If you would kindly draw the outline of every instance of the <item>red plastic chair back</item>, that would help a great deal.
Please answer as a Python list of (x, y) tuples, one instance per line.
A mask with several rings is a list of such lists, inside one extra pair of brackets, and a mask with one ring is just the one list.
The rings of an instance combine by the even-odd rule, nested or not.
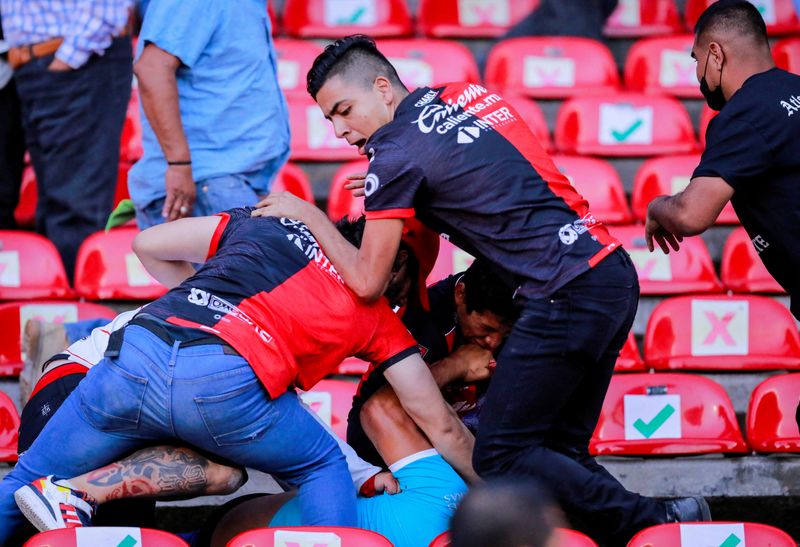
[(645, 372), (645, 367), (644, 362), (639, 352), (637, 344), (633, 332), (630, 332), (628, 337), (620, 352), (615, 365), (614, 372)]
[(20, 426), (20, 419), (15, 404), (6, 393), (0, 391), (0, 462), (17, 462), (18, 431)]
[(729, 370), (733, 371), (754, 370), (797, 369), (800, 365), (800, 336), (790, 313), (783, 305), (768, 297), (748, 295), (720, 296), (677, 297), (661, 301), (651, 313), (645, 333), (644, 350), (646, 363), (657, 370)]
[(314, 204), (314, 195), (309, 181), (304, 171), (298, 166), (291, 163), (287, 163), (282, 167), (273, 183), (271, 191), (276, 192), (283, 191), (287, 191), (300, 198)]
[(634, 43), (627, 56), (624, 70), (626, 89), (633, 91), (657, 94), (667, 94), (682, 98), (701, 98), (696, 73), (696, 62), (690, 55), (694, 39), (693, 34), (667, 37), (659, 37), (640, 40)]
[(438, 257), (431, 272), (428, 276), (428, 285), (433, 284), (451, 275), (464, 271), (473, 263), (474, 257), (465, 251), (459, 248), (449, 241), (440, 237), (440, 245)]
[(555, 155), (552, 159), (558, 168), (576, 189), (589, 203), (591, 212), (601, 221), (607, 224), (627, 224), (633, 221), (633, 217), (629, 208), (622, 183), (614, 167), (609, 163), (600, 159), (577, 156), (563, 156)]
[(364, 197), (354, 197), (351, 190), (346, 189), (344, 186), (348, 183), (347, 176), (353, 174), (366, 172), (369, 164), (365, 158), (357, 161), (353, 161), (342, 165), (335, 173), (328, 194), (328, 203), (327, 212), (330, 219), (335, 222), (344, 217), (356, 218), (360, 216), (364, 213)]
[(308, 96), (306, 88), (306, 76), (315, 59), (324, 49), (316, 43), (309, 40), (285, 39), (278, 38), (274, 40), (275, 49), (277, 54), (277, 70), (279, 86), (287, 98), (298, 96), (304, 98)]
[(309, 545), (316, 547), (342, 546), (373, 547), (392, 547), (392, 543), (382, 535), (372, 531), (356, 528), (336, 527), (308, 526), (301, 527), (265, 528), (247, 531), (236, 536), (228, 543), (226, 547), (273, 547), (277, 545), (289, 545), (293, 543), (304, 546)]
[(510, 95), (505, 97), (506, 101), (514, 108), (522, 119), (528, 126), (543, 148), (549, 153), (554, 151), (553, 143), (550, 137), (549, 131), (545, 117), (542, 111), (536, 102), (525, 97), (516, 95)]
[(598, 424), (590, 444), (590, 453), (598, 455), (663, 455), (713, 453), (743, 453), (748, 451), (739, 429), (733, 406), (726, 392), (719, 384), (703, 376), (690, 374), (663, 373), (659, 374), (626, 374), (613, 376), (605, 399)]
[(61, 299), (71, 298), (74, 294), (69, 285), (64, 267), (57, 249), (49, 240), (37, 234), (11, 230), (0, 230), (0, 300), (23, 300), (40, 298)]
[(451, 543), (450, 540), (448, 531), (445, 531), (436, 537), (429, 545), (429, 547), (449, 547)]
[(308, 96), (299, 96), (288, 98), (288, 103), (291, 129), (290, 159), (294, 161), (350, 161), (360, 158), (355, 146), (349, 145), (345, 139), (336, 138), (333, 126), (325, 117), (319, 106)]
[(0, 304), (0, 322), (4, 327), (0, 332), (0, 376), (17, 376), (23, 367), (23, 357), (21, 353), (21, 340), (24, 327), (27, 321), (33, 319), (55, 323), (65, 323), (88, 319), (103, 318), (113, 319), (116, 315), (115, 311), (101, 305), (85, 302), (45, 301), (23, 301)]
[(90, 236), (84, 241), (79, 250), (76, 264), (75, 283), (76, 290), (81, 297), (93, 300), (151, 300), (161, 297), (167, 290), (148, 273), (131, 248), (132, 242), (139, 230), (134, 227), (120, 227), (107, 232), (98, 232)]
[(750, 238), (744, 228), (740, 227), (733, 231), (728, 238), (723, 248), (721, 267), (721, 274), (722, 280), (726, 287), (735, 293), (761, 293), (782, 294), (786, 292), (777, 282), (768, 271), (759, 256)]
[(358, 384), (347, 380), (324, 379), (319, 382), (309, 391), (300, 393), (301, 399), (327, 424), (332, 428), (341, 439), (346, 439), (347, 419)]
[(87, 527), (74, 529), (59, 529), (38, 533), (25, 543), (23, 547), (87, 547), (108, 546), (155, 547), (188, 547), (187, 543), (179, 537), (163, 531), (143, 528), (115, 527)]
[(631, 93), (578, 97), (567, 100), (562, 106), (557, 117), (555, 135), (557, 148), (564, 153), (607, 156), (640, 156), (689, 153), (696, 149), (693, 126), (687, 112), (681, 103), (674, 98)]
[(378, 48), (388, 59), (396, 69), (402, 82), (411, 90), (421, 87), (450, 82), (466, 81), (480, 83), (480, 77), (476, 62), (469, 49), (463, 44), (457, 41), (424, 39), (388, 39), (377, 42)]
[[(766, 25), (767, 31), (770, 36), (796, 32), (800, 27), (792, 0), (750, 0), (759, 10)], [(692, 31), (700, 15), (712, 4), (717, 0), (687, 0), (685, 7), (686, 26)]]
[(800, 434), (796, 417), (796, 413), (800, 396), (800, 373), (776, 375), (760, 383), (754, 390), (751, 396), (747, 413), (747, 438), (750, 445), (755, 451), (768, 453), (779, 452), (800, 452)]
[(796, 547), (797, 543), (787, 534), (781, 530), (767, 525), (755, 523), (713, 522), (715, 523), (673, 523), (659, 525), (642, 530), (632, 538), (627, 547), (693, 547), (701, 545), (752, 545), (762, 547)]
[(139, 103), (137, 90), (133, 89), (131, 95), (128, 106), (121, 136), (120, 161), (122, 162), (133, 163), (142, 157), (143, 152), (142, 141), (142, 128), (141, 124)]
[(490, 38), (499, 37), (515, 24), (532, 12), (539, 5), (539, 0), (419, 0), (418, 26), (423, 35), (440, 38), (450, 37), (465, 38)]
[(674, 0), (620, 0), (617, 8), (605, 23), (604, 34), (610, 37), (625, 37), (629, 38), (647, 36), (674, 34), (683, 31), (683, 26), (679, 18), (677, 8)]
[(722, 293), (723, 287), (717, 276), (707, 247), (701, 237), (688, 237), (683, 240), (680, 251), (666, 254), (658, 248), (653, 252), (648, 251), (644, 235), (644, 227), (640, 225), (632, 226), (616, 226), (610, 227), (611, 234), (619, 240), (630, 255), (638, 272), (641, 294), (647, 295), (663, 295), (693, 293)]
[(583, 533), (573, 530), (558, 528), (555, 532), (557, 539), (556, 544), (560, 547), (597, 547), (597, 543)]
[(772, 52), (776, 65), (780, 68), (796, 74), (800, 74), (800, 38), (788, 38), (778, 41), (772, 48)]
[(489, 53), (486, 66), (486, 86), (508, 93), (514, 93), (535, 98), (560, 98), (593, 93), (613, 93), (619, 88), (618, 68), (611, 52), (602, 42), (585, 38), (571, 37), (532, 37), (528, 38), (514, 38), (498, 42)]
[(412, 33), (411, 17), (405, 0), (360, 0), (345, 3), (335, 0), (286, 0), (283, 13), (283, 31), (292, 36), (302, 38), (327, 38), (336, 39), (353, 34), (368, 34), (373, 37), (403, 36)]
[[(691, 181), (691, 175), (700, 162), (700, 154), (687, 154), (689, 155), (667, 156), (647, 159), (643, 162), (635, 175), (631, 200), (634, 217), (641, 222), (645, 221), (649, 203), (656, 197), (660, 195), (673, 195), (685, 189)], [(715, 224), (739, 224), (739, 220), (730, 202), (725, 205)]]

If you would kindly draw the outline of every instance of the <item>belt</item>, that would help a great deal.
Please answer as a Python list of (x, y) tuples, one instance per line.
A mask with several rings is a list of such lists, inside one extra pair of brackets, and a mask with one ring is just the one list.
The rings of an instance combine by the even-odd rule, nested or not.
[[(204, 345), (217, 345), (223, 347), (223, 353), (227, 355), (241, 355), (234, 349), (227, 342), (215, 335), (206, 333), (201, 330), (179, 327), (147, 313), (139, 313), (127, 324), (139, 326), (146, 329), (171, 347), (179, 339), (181, 348)], [(122, 341), (124, 328), (111, 333), (106, 356), (115, 356), (114, 353), (118, 354)], [(189, 331), (196, 331), (198, 335), (186, 340), (180, 340), (172, 331), (178, 329)]]
[[(49, 56), (56, 52), (63, 42), (63, 37), (57, 37), (39, 43), (13, 47), (8, 50), (8, 62), (12, 69), (16, 69), (24, 65), (34, 59)], [(126, 36), (130, 33), (130, 24), (127, 24), (119, 34), (114, 38)]]

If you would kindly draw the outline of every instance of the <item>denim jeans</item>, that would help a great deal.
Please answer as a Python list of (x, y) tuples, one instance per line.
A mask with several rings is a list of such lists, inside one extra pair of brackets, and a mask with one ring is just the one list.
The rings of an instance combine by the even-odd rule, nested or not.
[(204, 345), (181, 347), (179, 342), (169, 345), (144, 328), (133, 325), (126, 328), (119, 357), (109, 357), (93, 368), (56, 413), (30, 448), (20, 456), (17, 466), (0, 484), (0, 546), (4, 543), (23, 517), (15, 505), (13, 492), (36, 478), (51, 474), (61, 479), (76, 476), (116, 460), (146, 443), (182, 441), (225, 460), (273, 474), (297, 487), (305, 524), (356, 526), (355, 490), (343, 455), (335, 441), (301, 405), (293, 390), (272, 400), (247, 362), (240, 356), (226, 354), (222, 345)]
[(588, 445), (597, 423), (616, 359), (632, 325), (638, 302), (638, 279), (633, 265), (625, 250), (619, 249), (548, 298), (527, 300), (501, 352), (480, 418), (473, 460), (476, 471), (483, 477), (520, 475), (533, 476), (551, 490), (563, 508), (583, 521), (589, 534), (613, 545), (624, 544), (636, 530), (664, 521), (666, 515), (664, 504), (628, 491), (589, 454)]

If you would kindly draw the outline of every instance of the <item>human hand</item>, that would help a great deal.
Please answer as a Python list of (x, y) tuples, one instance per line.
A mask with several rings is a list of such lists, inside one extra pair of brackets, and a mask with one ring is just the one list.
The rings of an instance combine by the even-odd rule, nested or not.
[(349, 182), (345, 185), (345, 189), (349, 190), (353, 190), (353, 197), (360, 197), (365, 195), (365, 191), (364, 189), (367, 172), (360, 172), (351, 174), (346, 177)]
[(59, 59), (54, 58), (52, 62), (48, 65), (48, 71), (55, 72), (65, 72), (73, 70), (69, 65)]
[(165, 177), (166, 197), (162, 213), (167, 222), (191, 215), (196, 196), (196, 187), (192, 176), (191, 165), (169, 165), (167, 169)]
[(664, 198), (657, 198), (651, 202), (649, 207), (645, 225), (645, 237), (648, 249), (652, 253), (655, 248), (654, 240), (665, 254), (669, 254), (671, 246), (677, 252), (680, 248), (680, 242), (682, 242), (682, 236), (677, 236), (666, 230), (651, 214), (651, 209), (658, 200)]
[(472, 343), (459, 346), (449, 357), (458, 360), (461, 372), (460, 377), (463, 382), (475, 382), (485, 380), (491, 377), (496, 364), (492, 352), (477, 345)]
[(309, 212), (316, 207), (313, 205), (288, 192), (273, 192), (256, 204), (255, 209), (251, 212), (251, 216), (256, 217), (284, 217), (302, 221), (307, 220)]
[(400, 484), (390, 471), (384, 471), (376, 474), (365, 482), (360, 489), (360, 494), (365, 497), (373, 497), (381, 493), (385, 492), (389, 494), (396, 494), (400, 492)]

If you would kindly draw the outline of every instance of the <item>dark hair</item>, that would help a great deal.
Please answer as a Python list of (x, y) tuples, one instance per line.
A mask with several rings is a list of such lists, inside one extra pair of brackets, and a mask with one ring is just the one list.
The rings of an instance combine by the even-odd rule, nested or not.
[(329, 45), (325, 49), (315, 60), (307, 75), (307, 90), (314, 100), (322, 86), (332, 77), (347, 72), (349, 81), (360, 81), (365, 86), (371, 86), (377, 76), (385, 76), (395, 85), (405, 89), (394, 67), (377, 48), (374, 41), (366, 35), (351, 35), (336, 41)]
[(364, 215), (361, 215), (358, 219), (353, 219), (346, 216), (337, 221), (335, 225), (337, 229), (344, 238), (355, 247), (360, 248), (366, 223), (366, 219)]
[(465, 287), (465, 303), (468, 314), (474, 312), (483, 313), (488, 311), (493, 313), (506, 323), (513, 323), (519, 313), (513, 301), (513, 292), (497, 275), (486, 261), (482, 259), (476, 259), (465, 272), (461, 280)]
[(467, 493), (457, 509), (451, 521), (451, 547), (518, 547), (522, 546), (545, 547), (559, 523), (559, 510), (546, 492), (533, 479), (517, 477), (513, 479), (495, 479), (471, 488)]
[(763, 44), (768, 45), (766, 25), (758, 9), (747, 0), (720, 0), (707, 8), (698, 19), (695, 28), (695, 36), (699, 38), (706, 34), (710, 35), (717, 31), (723, 30), (733, 32), (739, 35), (746, 35)]

